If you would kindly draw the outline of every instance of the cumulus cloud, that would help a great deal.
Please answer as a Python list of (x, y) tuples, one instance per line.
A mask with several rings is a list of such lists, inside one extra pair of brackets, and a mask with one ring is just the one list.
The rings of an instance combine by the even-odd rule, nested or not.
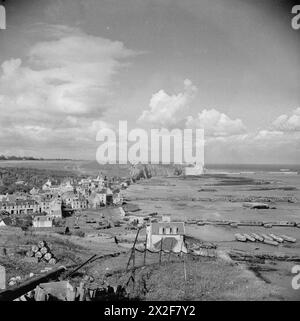
[(151, 99), (149, 104), (150, 110), (145, 110), (139, 118), (137, 122), (150, 124), (155, 126), (166, 127), (174, 126), (178, 124), (183, 118), (183, 111), (185, 111), (189, 108), (189, 104), (191, 103), (195, 96), (197, 89), (188, 78), (184, 82), (184, 88), (183, 92), (177, 94), (171, 95), (167, 94), (163, 89), (154, 94)]
[(286, 132), (295, 131), (300, 131), (300, 107), (296, 109), (289, 115), (284, 114), (275, 119), (273, 123), (272, 122), (272, 127), (277, 130)]
[(154, 94), (151, 99), (149, 104), (150, 110), (145, 110), (139, 118), (138, 122), (154, 126), (170, 128), (171, 127), (201, 128), (205, 129), (205, 135), (218, 137), (234, 135), (239, 135), (245, 133), (246, 128), (240, 119), (233, 120), (225, 114), (213, 109), (209, 110), (205, 109), (196, 115), (198, 117), (188, 116), (188, 112), (189, 106), (194, 99), (198, 90), (196, 86), (187, 78), (184, 82), (184, 90), (180, 93), (172, 95), (167, 94), (163, 89)]
[(149, 110), (144, 111), (138, 121), (160, 127), (197, 128), (203, 128), (205, 135), (205, 162), (245, 163), (255, 163), (259, 161), (267, 163), (271, 163), (275, 162), (282, 163), (287, 162), (296, 163), (300, 161), (300, 138), (299, 123), (300, 109), (295, 110), (291, 116), (283, 115), (279, 117), (270, 125), (260, 129), (249, 131), (244, 123), (241, 119), (232, 117), (215, 109), (202, 109), (196, 116), (192, 115), (186, 114), (186, 109), (193, 101), (197, 92), (197, 88), (191, 82), (186, 80), (185, 83), (185, 90), (181, 93), (174, 95), (169, 95), (163, 89), (152, 96)]
[(0, 110), (1, 114), (0, 123), (0, 136), (7, 138), (2, 141), (2, 147), (13, 139), (19, 138), (23, 141), (39, 141), (44, 139), (48, 141), (57, 140), (61, 142), (65, 140), (75, 141), (80, 137), (88, 137), (95, 142), (95, 135), (101, 124), (94, 121), (101, 118), (110, 105), (114, 76), (124, 65), (128, 64), (127, 60), (136, 54), (131, 50), (126, 48), (123, 43), (89, 35), (79, 30), (61, 26), (46, 26), (51, 38), (47, 41), (40, 42), (31, 47), (24, 59), (17, 58), (5, 61), (1, 64), (0, 73)]
[(225, 114), (218, 111), (214, 109), (209, 110), (205, 109), (201, 112), (197, 114), (199, 115), (195, 118), (192, 116), (188, 116), (186, 123), (186, 127), (191, 128), (203, 128), (205, 131), (205, 136), (215, 136), (213, 137), (221, 136), (221, 137), (225, 136), (240, 135), (246, 133), (246, 127), (240, 119), (232, 119)]

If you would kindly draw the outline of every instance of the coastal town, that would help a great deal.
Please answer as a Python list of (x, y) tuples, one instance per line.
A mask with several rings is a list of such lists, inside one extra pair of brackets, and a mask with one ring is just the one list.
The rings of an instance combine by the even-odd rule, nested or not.
[[(161, 289), (159, 284), (165, 277), (164, 269), (173, 269), (180, 275), (177, 286), (185, 288), (185, 297), (193, 283), (187, 277), (198, 278), (197, 265), (205, 269), (209, 279), (220, 269), (227, 275), (232, 273), (234, 287), (246, 287), (250, 277), (260, 282), (264, 297), (272, 296), (276, 288), (271, 283), (277, 284), (278, 280), (268, 281), (275, 263), (278, 270), (273, 274), (282, 273), (300, 259), (298, 254), (300, 221), (293, 214), (297, 209), (298, 199), (291, 186), (279, 183), (283, 179), (290, 183), (298, 178), (297, 172), (281, 171), (277, 172), (278, 182), (270, 187), (269, 174), (223, 173), (209, 171), (198, 166), (181, 169), (177, 167), (143, 166), (128, 166), (128, 176), (118, 177), (110, 174), (119, 170), (116, 166), (110, 173), (102, 172), (92, 175), (56, 171), (51, 177), (49, 170), (42, 170), (36, 180), (41, 182), (25, 191), (27, 183), (22, 169), (4, 169), (5, 174), (17, 171), (23, 174), (14, 181), (3, 178), (3, 182), (9, 182), (9, 189), (18, 187), (19, 191), (1, 195), (0, 230), (1, 245), (0, 249), (1, 283), (0, 300), (42, 301), (53, 300), (75, 301), (116, 299), (121, 300), (152, 298), (158, 298)], [(213, 293), (214, 299), (227, 291), (226, 285), (211, 285), (222, 290)], [(198, 284), (192, 295), (198, 297), (204, 289)], [(150, 284), (156, 282), (151, 291), (147, 284), (145, 289), (143, 283)], [(245, 271), (254, 271), (254, 274), (242, 276)], [(223, 218), (215, 215), (217, 209), (221, 211)], [(239, 193), (234, 195), (235, 186), (239, 186)], [(174, 298), (179, 295), (172, 286)], [(41, 161), (44, 167), (52, 165)], [(286, 216), (281, 216), (286, 207)]]
[(50, 178), (44, 183), (41, 189), (33, 187), (28, 194), (24, 193), (20, 193), (0, 195), (0, 208), (3, 224), (5, 224), (5, 216), (11, 220), (23, 216), (32, 217), (33, 227), (51, 227), (54, 220), (63, 218), (63, 214), (90, 208), (96, 209), (102, 207), (122, 204), (122, 199), (121, 189), (128, 187), (129, 180), (123, 180), (109, 181), (106, 177), (98, 176), (98, 177), (71, 181), (66, 180), (59, 185), (52, 185)]
[[(27, 192), (16, 192), (0, 196), (0, 214), (1, 248), (0, 259), (1, 285), (0, 299), (6, 298), (5, 293), (13, 291), (34, 276), (43, 275), (47, 272), (57, 269), (62, 264), (66, 267), (70, 262), (66, 250), (59, 246), (59, 239), (63, 238), (65, 242), (72, 242), (73, 255), (83, 246), (87, 248), (87, 253), (76, 258), (78, 266), (90, 251), (111, 256), (124, 256), (123, 260), (128, 260), (128, 253), (141, 247), (146, 251), (157, 253), (164, 251), (175, 253), (188, 253), (184, 238), (185, 232), (184, 221), (172, 221), (170, 215), (160, 215), (156, 212), (142, 213), (141, 209), (124, 196), (127, 189), (138, 181), (148, 177), (144, 167), (142, 169), (131, 170), (131, 177), (108, 177), (100, 173), (96, 176), (63, 177), (60, 184), (54, 184), (55, 179), (48, 178), (41, 186), (34, 186)], [(22, 262), (22, 276), (11, 276), (17, 273), (18, 267), (8, 262)], [(26, 181), (15, 181), (13, 185), (26, 185)], [(120, 269), (127, 271), (123, 262)], [(41, 300), (38, 295), (34, 295), (34, 300)], [(141, 237), (146, 239), (145, 244), (141, 243)], [(30, 274), (24, 272), (28, 269), (32, 270)], [(24, 253), (19, 256), (20, 247)], [(53, 245), (49, 246), (49, 237)], [(18, 242), (19, 237), (25, 241)], [(86, 242), (96, 242), (93, 244), (86, 244)], [(60, 286), (60, 282), (57, 282), (55, 286)], [(129, 264), (132, 255), (129, 255)]]

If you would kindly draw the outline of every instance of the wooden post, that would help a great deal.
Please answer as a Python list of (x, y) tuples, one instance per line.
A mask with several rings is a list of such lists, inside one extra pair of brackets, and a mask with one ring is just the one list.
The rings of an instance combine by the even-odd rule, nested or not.
[(159, 264), (161, 264), (161, 259), (163, 248), (163, 237), (161, 240), (161, 245), (159, 259)]
[[(126, 273), (128, 270), (128, 269), (130, 262), (134, 255), (136, 242), (137, 242), (138, 236), (141, 228), (139, 228), (136, 235), (134, 243), (132, 249), (131, 254), (128, 261), (126, 268)], [(133, 265), (135, 263), (134, 261)]]
[(184, 273), (184, 277), (186, 283), (187, 277), (186, 269), (185, 260), (185, 255), (182, 251), (183, 244), (184, 240), (183, 239), (181, 246), (181, 250), (180, 252), (183, 257), (183, 261)]
[(168, 261), (169, 263), (170, 259), (172, 251), (173, 240), (172, 238), (171, 245), (168, 259)]
[(184, 273), (185, 283), (187, 280), (187, 276), (186, 269), (185, 260), (185, 256), (184, 258), (184, 262), (183, 260), (184, 266)]
[(148, 235), (147, 234), (147, 229), (146, 231), (146, 238), (145, 243), (144, 254), (144, 258), (143, 265), (145, 266), (146, 265), (146, 261), (147, 247), (147, 239)]
[(133, 270), (135, 267), (135, 245), (132, 250), (133, 251), (132, 254), (133, 252), (132, 256), (133, 266)]

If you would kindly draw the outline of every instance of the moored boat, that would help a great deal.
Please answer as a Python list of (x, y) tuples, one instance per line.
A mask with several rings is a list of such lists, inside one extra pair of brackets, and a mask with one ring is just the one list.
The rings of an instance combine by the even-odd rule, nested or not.
[(246, 239), (252, 242), (255, 242), (257, 240), (252, 236), (251, 236), (248, 234), (244, 234), (246, 233), (242, 234), (246, 237)]
[(247, 238), (243, 235), (239, 233), (235, 234), (235, 239), (238, 241), (242, 242), (246, 242), (247, 240)]
[(264, 238), (261, 236), (255, 233), (251, 233), (251, 234), (257, 241), (262, 242), (263, 242)]
[(296, 242), (296, 238), (291, 237), (284, 235), (280, 235), (281, 238), (285, 241), (295, 243)]
[(285, 240), (284, 239), (280, 237), (275, 235), (275, 234), (270, 233), (269, 235), (274, 239), (272, 240), (279, 242), (277, 243), (281, 243)]
[(264, 243), (271, 245), (277, 246), (280, 244), (276, 241), (267, 239), (264, 239)]

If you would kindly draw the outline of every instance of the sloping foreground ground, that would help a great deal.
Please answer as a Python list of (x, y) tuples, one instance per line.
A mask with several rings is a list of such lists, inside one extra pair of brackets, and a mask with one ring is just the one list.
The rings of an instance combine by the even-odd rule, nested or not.
[[(275, 287), (260, 280), (251, 272), (236, 264), (219, 259), (215, 260), (210, 260), (203, 258), (194, 260), (188, 259), (184, 263), (181, 261), (165, 262), (160, 265), (158, 264), (150, 265), (135, 272), (135, 286), (130, 282), (129, 289), (132, 297), (144, 300), (225, 300), (285, 300), (280, 294), (280, 289)], [(128, 274), (127, 274), (114, 280), (125, 283), (128, 279)]]
[[(258, 279), (254, 273), (247, 271), (235, 263), (219, 259), (197, 258), (186, 258), (184, 263), (181, 257), (176, 256), (169, 259), (168, 254), (163, 256), (159, 265), (157, 256), (147, 256), (147, 264), (143, 268), (143, 254), (136, 253), (136, 266), (140, 267), (134, 273), (135, 283), (129, 282), (127, 286), (127, 291), (132, 299), (149, 300), (260, 300), (283, 299), (280, 295), (279, 289)], [(125, 272), (130, 253), (123, 246), (115, 247), (107, 243), (108, 249), (104, 250), (104, 244), (100, 246), (91, 240), (78, 245), (79, 238), (64, 239), (54, 235), (46, 238), (51, 244), (52, 249), (60, 260), (57, 265), (80, 263), (87, 259), (93, 253), (100, 254), (114, 253), (121, 252), (119, 256), (96, 260), (79, 271), (70, 281), (77, 283), (86, 275), (94, 277), (93, 286), (100, 287), (107, 283), (112, 286), (125, 285), (131, 276), (131, 271)], [(0, 236), (0, 243), (9, 249), (5, 255), (2, 250), (0, 257), (0, 264), (6, 266), (8, 278), (19, 275), (23, 278), (30, 273), (38, 274), (45, 267), (45, 263), (37, 263), (32, 261), (24, 255), (24, 250), (32, 244), (36, 244), (40, 240), (45, 239), (43, 235), (26, 235), (20, 232), (10, 236), (7, 232)], [(97, 246), (99, 250), (96, 252)]]

